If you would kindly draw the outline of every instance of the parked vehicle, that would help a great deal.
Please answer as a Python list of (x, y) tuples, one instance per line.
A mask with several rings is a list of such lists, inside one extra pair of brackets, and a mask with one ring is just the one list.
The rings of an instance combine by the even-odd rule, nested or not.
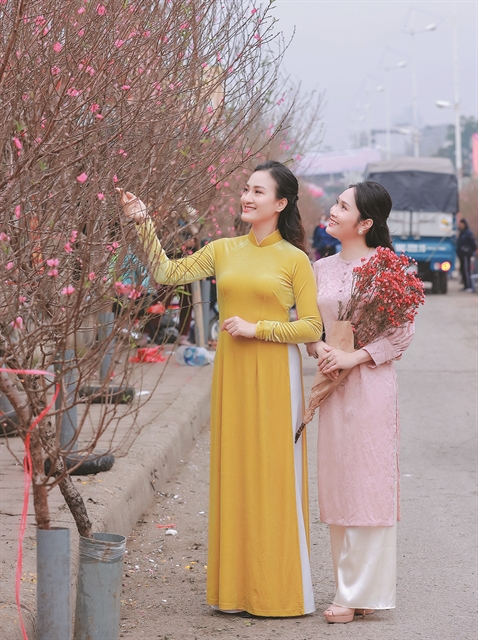
[(432, 292), (446, 294), (448, 275), (455, 267), (456, 253), (456, 214), (458, 210), (458, 184), (452, 162), (446, 158), (424, 158), (405, 157), (392, 160), (369, 164), (366, 169), (365, 179), (375, 181), (383, 185), (390, 193), (394, 205), (388, 222), (394, 247), (398, 254), (403, 252), (416, 260), (418, 275), (422, 280), (432, 282)]

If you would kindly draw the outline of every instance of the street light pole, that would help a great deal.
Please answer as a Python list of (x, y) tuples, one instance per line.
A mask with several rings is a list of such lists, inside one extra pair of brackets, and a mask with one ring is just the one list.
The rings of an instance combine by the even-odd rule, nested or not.
[(386, 158), (388, 161), (391, 157), (391, 126), (390, 103), (390, 78), (389, 73), (390, 69), (389, 56), (390, 58), (388, 49), (386, 51), (385, 66), (384, 68), (387, 73), (387, 79), (385, 87), (386, 95), (385, 94), (386, 104)]
[(415, 33), (413, 23), (413, 13), (412, 11), (411, 22), (411, 32), (410, 30), (412, 45), (412, 94), (413, 116), (413, 134), (412, 132), (413, 139), (414, 157), (419, 157), (419, 144), (418, 121), (418, 105), (417, 90), (416, 67), (415, 42)]
[(404, 30), (409, 33), (411, 37), (412, 53), (412, 95), (413, 117), (413, 129), (412, 133), (414, 153), (414, 157), (419, 157), (419, 140), (418, 117), (418, 105), (417, 88), (416, 65), (415, 34), (434, 31), (437, 25), (432, 23), (421, 29), (415, 29), (415, 13), (417, 10), (412, 8), (410, 14), (410, 27)]
[(457, 15), (455, 10), (454, 18), (453, 37), (454, 59), (454, 104), (444, 100), (436, 100), (435, 105), (440, 108), (453, 108), (455, 117), (455, 166), (457, 179), (459, 188), (461, 187), (463, 174), (462, 161), (461, 117), (460, 103), (459, 82), (458, 44)]
[(458, 51), (457, 13), (455, 9), (454, 18), (454, 27), (453, 31), (454, 49), (454, 89), (455, 93), (454, 98), (455, 124), (455, 161), (457, 178), (459, 187), (461, 186), (462, 176), (462, 161), (461, 126), (460, 101), (459, 88), (459, 74)]

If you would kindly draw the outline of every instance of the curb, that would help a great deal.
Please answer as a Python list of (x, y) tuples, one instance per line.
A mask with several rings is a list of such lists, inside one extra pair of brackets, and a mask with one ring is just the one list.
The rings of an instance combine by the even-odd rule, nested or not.
[[(199, 381), (183, 388), (171, 405), (158, 416), (157, 422), (144, 427), (125, 457), (117, 459), (111, 472), (106, 473), (102, 486), (93, 485), (84, 497), (87, 501), (95, 501), (106, 488), (114, 491), (107, 503), (96, 509), (94, 504), (88, 507), (94, 530), (113, 532), (128, 536), (131, 532), (142, 514), (150, 505), (156, 492), (165, 490), (167, 482), (192, 445), (197, 434), (209, 422), (210, 416), (211, 382), (212, 367), (198, 372)], [(119, 477), (122, 485), (117, 485)]]

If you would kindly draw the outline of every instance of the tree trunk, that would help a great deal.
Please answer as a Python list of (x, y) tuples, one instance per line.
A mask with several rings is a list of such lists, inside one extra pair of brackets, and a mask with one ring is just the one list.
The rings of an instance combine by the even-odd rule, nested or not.
[(39, 529), (50, 529), (50, 517), (48, 503), (48, 491), (45, 482), (46, 478), (44, 473), (43, 452), (38, 432), (34, 430), (31, 435), (30, 448), (32, 463), (32, 477), (33, 499), (36, 523)]
[(41, 435), (43, 447), (49, 457), (54, 469), (53, 475), (57, 478), (61, 478), (58, 483), (59, 488), (76, 523), (79, 534), (83, 537), (88, 538), (93, 538), (92, 525), (89, 519), (84, 501), (81, 495), (67, 473), (64, 460), (58, 453), (56, 449), (56, 435), (51, 419), (45, 419), (41, 426)]
[[(79, 534), (83, 537), (88, 538), (93, 538), (92, 529), (92, 525), (89, 519), (85, 504), (81, 495), (72, 481), (70, 475), (67, 474), (60, 480), (59, 485), (60, 490), (75, 520)], [(63, 459), (59, 458), (56, 461), (56, 467), (58, 474), (64, 474), (65, 472)]]

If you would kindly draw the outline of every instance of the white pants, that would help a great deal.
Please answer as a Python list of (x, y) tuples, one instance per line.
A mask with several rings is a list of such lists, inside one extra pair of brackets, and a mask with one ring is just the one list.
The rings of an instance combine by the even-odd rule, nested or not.
[(333, 603), (348, 608), (390, 609), (396, 607), (396, 582), (397, 526), (396, 522), (392, 527), (346, 527), (335, 525), (330, 525), (330, 533), (332, 557), (335, 577), (336, 591)]

